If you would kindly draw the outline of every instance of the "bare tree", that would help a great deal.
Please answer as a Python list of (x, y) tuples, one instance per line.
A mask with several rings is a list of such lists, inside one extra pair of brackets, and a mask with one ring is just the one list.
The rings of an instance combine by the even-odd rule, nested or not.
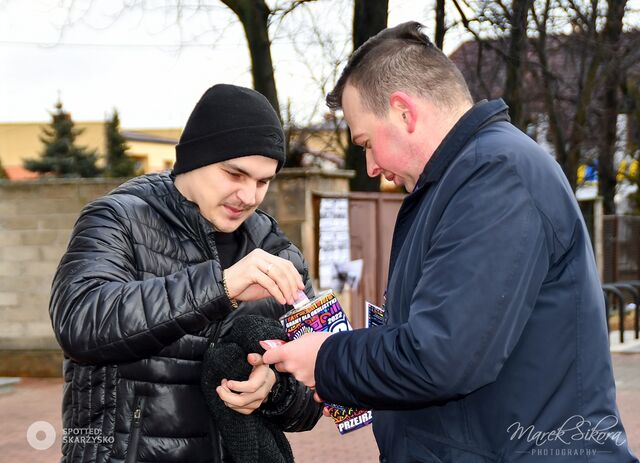
[[(353, 49), (355, 50), (367, 40), (382, 30), (386, 28), (388, 16), (388, 0), (354, 0), (354, 7), (353, 30)], [(365, 155), (363, 156), (361, 148), (353, 144), (349, 134), (349, 144), (346, 157), (346, 168), (355, 170), (356, 176), (350, 180), (350, 186), (352, 191), (379, 191), (380, 187), (380, 178), (369, 178), (367, 174)]]
[(444, 43), (444, 38), (446, 31), (446, 15), (445, 0), (436, 0), (435, 11), (435, 27), (434, 42), (437, 47), (442, 50)]
[[(524, 130), (543, 115), (556, 157), (573, 188), (577, 187), (577, 168), (585, 160), (598, 161), (601, 193), (605, 198), (605, 212), (613, 211), (613, 196), (615, 192), (615, 173), (613, 155), (616, 138), (616, 119), (621, 109), (620, 100), (622, 80), (626, 70), (637, 63), (637, 49), (640, 42), (627, 33), (627, 46), (621, 47), (626, 0), (611, 0), (605, 5), (595, 0), (584, 2), (577, 0), (533, 0), (524, 11), (525, 0), (514, 0), (506, 5), (499, 0), (486, 0), (479, 2), (460, 4), (459, 9), (463, 25), (476, 37), (475, 52), (456, 52), (454, 61), (466, 67), (466, 75), (475, 96), (491, 97), (504, 96), (510, 105), (513, 121)], [(499, 32), (492, 37), (488, 29)], [(567, 36), (567, 27), (574, 31)], [(470, 7), (474, 15), (467, 14)], [(452, 0), (456, 4), (463, 0)], [(523, 34), (514, 39), (516, 33)]]
[(599, 42), (602, 49), (603, 84), (602, 109), (600, 120), (604, 130), (599, 145), (599, 180), (598, 185), (599, 193), (603, 198), (603, 209), (605, 214), (615, 214), (615, 204), (614, 200), (617, 181), (614, 156), (617, 137), (617, 123), (620, 106), (620, 88), (622, 81), (620, 48), (623, 25), (623, 19), (625, 12), (626, 0), (607, 0), (608, 6), (605, 25)]
[[(609, 0), (604, 14), (597, 2), (583, 4), (576, 2), (556, 2), (556, 11), (562, 11), (571, 22), (574, 29), (573, 44), (564, 52), (569, 59), (563, 64), (550, 62), (547, 55), (551, 49), (547, 36), (546, 29), (554, 3), (547, 1), (532, 10), (539, 37), (534, 43), (540, 66), (539, 74), (545, 91), (545, 105), (557, 158), (572, 186), (576, 187), (578, 165), (586, 159), (597, 159), (599, 192), (603, 199), (605, 214), (615, 214), (616, 172), (614, 154), (618, 134), (616, 125), (621, 107), (620, 102), (621, 88), (628, 63), (630, 49), (621, 46), (626, 1)], [(558, 91), (558, 86), (570, 86), (567, 92)], [(567, 74), (567, 69), (574, 69), (574, 75)], [(553, 72), (554, 66), (559, 71)]]
[[(475, 38), (487, 46), (503, 60), (502, 66), (505, 71), (503, 96), (509, 105), (511, 119), (514, 125), (524, 129), (527, 123), (522, 92), (522, 84), (527, 65), (526, 53), (527, 41), (528, 13), (533, 0), (514, 0), (507, 2), (500, 0), (453, 0), (455, 6), (461, 17), (461, 23)], [(492, 29), (491, 33), (496, 34), (496, 44), (486, 44), (487, 29)], [(466, 11), (472, 11), (474, 15), (470, 18)], [(477, 48), (482, 53), (482, 45)]]
[[(243, 27), (247, 41), (251, 62), (251, 70), (254, 89), (266, 97), (280, 116), (280, 111), (271, 52), (271, 41), (269, 35), (269, 27), (274, 18), (281, 19), (302, 5), (316, 0), (289, 0), (278, 2), (270, 9), (265, 0), (218, 0), (224, 5), (235, 14)], [(125, 14), (135, 9), (139, 9), (144, 12), (151, 9), (163, 9), (180, 28), (181, 34), (186, 23), (196, 15), (205, 13), (218, 4), (217, 0), (197, 0), (193, 1), (179, 0), (165, 0), (163, 5), (145, 0), (128, 0), (114, 17), (114, 22)], [(61, 29), (61, 35), (69, 27), (89, 13), (94, 5), (94, 0), (79, 6), (74, 0), (63, 0), (62, 4), (67, 7), (67, 16)]]
[[(308, 8), (300, 11), (296, 22), (296, 28), (288, 31), (288, 36), (295, 50), (298, 62), (303, 64), (312, 83), (319, 95), (325, 96), (337, 80), (348, 55), (350, 42), (347, 38), (350, 34), (348, 24), (333, 24), (334, 28), (327, 28), (324, 20)], [(344, 164), (348, 147), (344, 118), (334, 112), (328, 112), (323, 97), (311, 108), (307, 108), (307, 115), (293, 115), (290, 110), (285, 121), (289, 143), (304, 145), (315, 144), (317, 153), (323, 153), (333, 158), (337, 157), (342, 161), (335, 164)], [(298, 39), (303, 28), (310, 37), (314, 47), (310, 47), (307, 42)], [(336, 5), (337, 12), (340, 13), (340, 6)]]
[(244, 29), (251, 57), (251, 65), (254, 89), (265, 96), (276, 110), (280, 114), (273, 64), (271, 54), (271, 42), (269, 38), (269, 24), (272, 17), (277, 14), (281, 19), (299, 6), (315, 0), (292, 0), (270, 9), (264, 0), (219, 0), (236, 14)]
[(510, 107), (510, 113), (512, 121), (516, 127), (525, 128), (525, 118), (524, 103), (522, 95), (526, 62), (527, 34), (528, 12), (534, 0), (513, 0), (512, 9), (508, 17), (510, 25), (509, 44), (509, 49), (507, 59), (507, 71), (504, 96)]
[(271, 11), (263, 0), (220, 0), (235, 13), (242, 25), (246, 36), (252, 63), (251, 67), (254, 89), (264, 95), (279, 114), (280, 112), (272, 60), (268, 28)]

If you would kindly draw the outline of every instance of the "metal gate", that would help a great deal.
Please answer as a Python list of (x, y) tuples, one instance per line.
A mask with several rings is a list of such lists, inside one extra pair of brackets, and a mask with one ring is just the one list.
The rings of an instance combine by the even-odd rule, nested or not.
[[(349, 199), (349, 231), (351, 259), (363, 259), (363, 266), (362, 277), (357, 290), (351, 291), (349, 304), (350, 308), (349, 314), (351, 322), (354, 328), (360, 328), (364, 326), (365, 317), (364, 312), (365, 300), (381, 306), (382, 302), (387, 280), (390, 251), (395, 221), (402, 201), (405, 195), (396, 193), (373, 193), (354, 192), (344, 195), (314, 194), (314, 225), (315, 229), (316, 257), (319, 253), (318, 244), (319, 232), (318, 228), (319, 206), (322, 198), (335, 198), (340, 197)], [(318, 258), (313, 274), (318, 275)]]

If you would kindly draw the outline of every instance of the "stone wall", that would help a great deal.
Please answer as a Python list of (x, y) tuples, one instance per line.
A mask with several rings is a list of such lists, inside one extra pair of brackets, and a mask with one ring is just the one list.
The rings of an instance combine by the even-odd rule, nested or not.
[[(66, 248), (71, 231), (80, 211), (85, 204), (115, 188), (122, 181), (117, 179), (49, 179), (40, 181), (18, 182), (0, 181), (0, 376), (59, 375), (61, 355), (53, 334), (48, 313), (50, 287), (58, 262)], [(278, 219), (283, 229), (309, 259), (311, 269), (315, 260), (313, 240), (313, 222), (311, 196), (313, 191), (332, 192), (348, 192), (348, 171), (329, 174), (314, 170), (288, 169), (280, 173), (271, 186), (262, 208)]]

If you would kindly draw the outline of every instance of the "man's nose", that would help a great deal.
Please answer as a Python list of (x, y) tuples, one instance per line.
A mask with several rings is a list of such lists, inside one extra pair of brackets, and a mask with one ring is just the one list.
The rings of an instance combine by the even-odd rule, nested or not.
[(238, 190), (237, 195), (238, 198), (242, 203), (245, 207), (251, 207), (255, 205), (257, 200), (257, 187), (256, 183), (252, 181), (248, 181)]
[(366, 158), (367, 172), (370, 177), (376, 177), (380, 175), (382, 171), (380, 167), (376, 164), (371, 153), (371, 149), (367, 149), (366, 152)]

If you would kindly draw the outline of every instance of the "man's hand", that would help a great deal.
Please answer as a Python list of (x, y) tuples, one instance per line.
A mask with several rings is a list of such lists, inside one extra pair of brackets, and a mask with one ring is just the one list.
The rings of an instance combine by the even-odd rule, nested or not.
[(268, 366), (263, 363), (262, 356), (252, 352), (247, 358), (249, 363), (253, 365), (253, 369), (247, 381), (236, 381), (223, 379), (221, 385), (216, 388), (217, 393), (226, 406), (242, 414), (248, 415), (252, 413), (261, 406), (268, 396), (276, 381), (275, 373)]
[(224, 271), (224, 277), (230, 297), (242, 301), (256, 300), (272, 296), (281, 304), (294, 304), (297, 298), (298, 292), (304, 290), (304, 284), (300, 275), (293, 264), (288, 260), (272, 255), (261, 249), (255, 249), (235, 264)]
[(315, 379), (314, 374), (317, 355), (320, 348), (324, 341), (333, 333), (323, 332), (316, 333), (308, 333), (295, 340), (269, 350), (264, 354), (263, 359), (264, 363), (269, 364), (274, 364), (278, 371), (291, 373), (296, 379), (311, 388), (315, 388)]

